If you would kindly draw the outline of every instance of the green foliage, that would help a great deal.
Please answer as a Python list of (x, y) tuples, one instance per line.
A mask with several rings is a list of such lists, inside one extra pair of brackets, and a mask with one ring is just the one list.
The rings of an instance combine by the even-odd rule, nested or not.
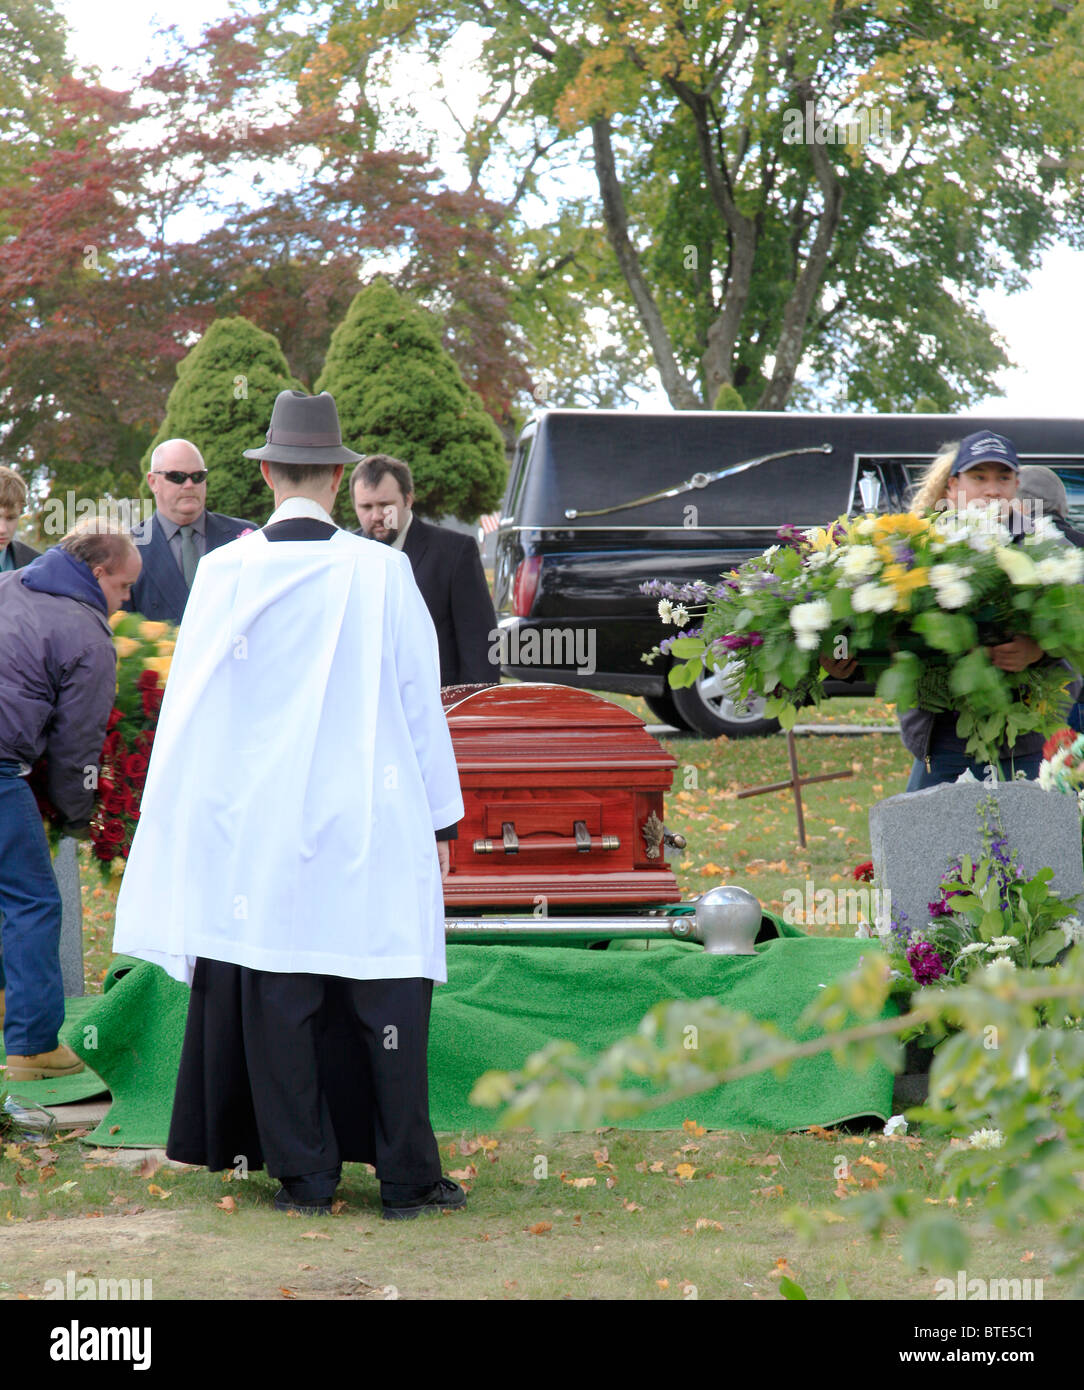
[[(384, 280), (379, 278), (357, 294), (346, 317), (333, 334), (325, 366), (314, 389), (330, 391), (336, 399), (344, 443), (359, 453), (386, 453), (403, 460), (410, 466), (415, 484), (416, 510), (434, 518), (451, 513), (468, 520), (494, 508), (501, 498), (507, 471), (501, 437), (478, 396), (466, 386), (454, 361), (441, 345), (438, 329), (428, 313), (411, 305)], [(356, 525), (350, 498), (343, 489), (336, 505), (340, 520)]]
[[(473, 1103), (507, 1107), (501, 1121), (508, 1126), (530, 1124), (545, 1130), (595, 1128), (741, 1077), (784, 1068), (798, 1058), (828, 1049), (844, 1065), (863, 1068), (878, 1059), (898, 1066), (897, 1039), (919, 1023), (957, 1030), (935, 1055), (930, 1078), (930, 1106), (909, 1115), (934, 1126), (945, 1137), (937, 1164), (945, 1210), (930, 1212), (924, 1195), (892, 1185), (849, 1198), (846, 1209), (874, 1236), (903, 1221), (906, 1260), (950, 1272), (966, 1267), (970, 1236), (953, 1209), (971, 1199), (981, 1225), (1018, 1234), (1040, 1221), (1054, 1227), (1054, 1266), (1084, 1287), (1084, 1250), (1078, 1236), (1082, 1200), (1079, 1177), (1084, 1161), (1084, 951), (1075, 948), (1060, 967), (1033, 972), (982, 971), (954, 990), (923, 989), (908, 1014), (883, 1018), (892, 985), (885, 958), (873, 950), (856, 970), (829, 985), (812, 1004), (801, 1024), (824, 1034), (792, 1043), (771, 1026), (709, 1000), (663, 1004), (650, 1012), (635, 1035), (588, 1059), (569, 1042), (553, 1043), (514, 1074), (487, 1073), (475, 1086)], [(692, 1023), (698, 1030), (697, 1062), (683, 1049), (683, 1032)], [(816, 1223), (811, 1212), (794, 1225), (809, 1234)]]
[(716, 411), (733, 411), (745, 409), (745, 403), (739, 391), (730, 383), (725, 383), (719, 390), (711, 407)]
[(290, 374), (286, 360), (275, 338), (240, 317), (217, 318), (178, 366), (176, 382), (168, 398), (166, 415), (142, 462), (146, 471), (154, 446), (170, 438), (185, 438), (199, 447), (208, 468), (207, 508), (262, 525), (273, 509), (273, 496), (261, 477), (259, 461), (243, 458), (243, 450), (258, 447), (264, 442), (276, 396), (282, 390), (303, 388)]

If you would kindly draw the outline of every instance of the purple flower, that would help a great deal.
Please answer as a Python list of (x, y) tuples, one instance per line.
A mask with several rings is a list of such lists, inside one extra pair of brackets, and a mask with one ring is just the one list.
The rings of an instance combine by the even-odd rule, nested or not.
[(713, 645), (729, 651), (758, 646), (763, 644), (763, 636), (757, 632), (748, 634), (727, 634), (714, 640)]
[(781, 545), (791, 546), (799, 550), (809, 549), (810, 544), (801, 529), (793, 524), (786, 524), (777, 529), (776, 535), (777, 542)]
[(897, 562), (904, 565), (913, 565), (915, 558), (915, 551), (905, 542), (898, 542), (893, 547), (893, 553)]
[(906, 957), (916, 983), (921, 984), (929, 984), (942, 977), (946, 972), (944, 963), (940, 955), (930, 943), (918, 942), (909, 947), (906, 952)]
[(943, 917), (951, 915), (953, 910), (944, 894), (938, 902), (932, 902), (928, 904), (929, 913), (932, 918)]

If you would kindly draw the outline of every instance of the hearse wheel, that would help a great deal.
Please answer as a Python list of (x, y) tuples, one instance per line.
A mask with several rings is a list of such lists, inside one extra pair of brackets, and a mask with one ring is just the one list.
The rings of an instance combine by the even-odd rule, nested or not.
[(669, 691), (677, 712), (686, 725), (703, 736), (713, 738), (724, 735), (734, 738), (770, 735), (779, 732), (781, 726), (776, 719), (764, 717), (764, 698), (753, 697), (746, 701), (737, 701), (728, 678), (727, 667), (720, 670), (703, 672), (693, 686)]
[(649, 708), (660, 722), (671, 726), (682, 732), (695, 732), (692, 727), (681, 715), (678, 711), (673, 697), (675, 692), (668, 687), (662, 694), (652, 696), (646, 695), (642, 697)]

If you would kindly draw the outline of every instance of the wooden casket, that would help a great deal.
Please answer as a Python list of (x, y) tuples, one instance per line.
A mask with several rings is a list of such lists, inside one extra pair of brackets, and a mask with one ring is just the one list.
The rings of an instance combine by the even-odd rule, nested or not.
[(446, 688), (442, 693), (460, 776), (465, 813), (451, 847), (451, 871), (444, 885), (446, 908), (515, 907), (538, 911), (564, 905), (661, 904), (679, 901), (681, 895), (664, 853), (664, 795), (670, 788), (676, 761), (646, 730), (641, 717), (590, 692), (566, 686), (533, 684)]

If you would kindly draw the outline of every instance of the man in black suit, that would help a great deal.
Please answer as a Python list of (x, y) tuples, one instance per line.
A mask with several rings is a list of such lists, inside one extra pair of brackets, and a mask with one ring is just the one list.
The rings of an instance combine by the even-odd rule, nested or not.
[(414, 496), (412, 475), (407, 464), (386, 454), (373, 454), (363, 459), (354, 470), (350, 482), (352, 500), (360, 523), (359, 534), (402, 550), (410, 560), (416, 581), (432, 617), (438, 639), (442, 686), (495, 682), (500, 680), (500, 665), (491, 663), (490, 652), (496, 640), (497, 621), (475, 539), (423, 521), (411, 512)]
[(165, 440), (153, 451), (147, 482), (155, 498), (155, 517), (134, 527), (132, 533), (140, 550), (144, 566), (127, 607), (149, 619), (181, 623), (197, 564), (203, 555), (255, 528), (249, 521), (206, 511), (207, 470), (199, 448), (184, 439)]
[(0, 466), (0, 573), (23, 568), (40, 554), (37, 550), (15, 539), (20, 516), (25, 507), (27, 496), (26, 484), (20, 476), (11, 469)]

